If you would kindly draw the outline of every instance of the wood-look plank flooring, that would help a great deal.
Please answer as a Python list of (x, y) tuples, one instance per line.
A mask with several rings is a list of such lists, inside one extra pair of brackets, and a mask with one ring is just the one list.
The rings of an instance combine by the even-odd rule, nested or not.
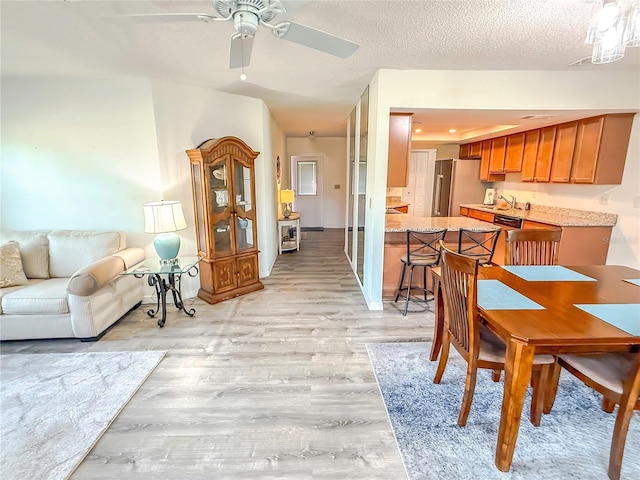
[(344, 254), (344, 230), (303, 231), (301, 250), (280, 254), (271, 275), (263, 281), (266, 289), (211, 306), (196, 298), (185, 301), (197, 310), (193, 319), (170, 307), (165, 328), (161, 328), (148, 316), (144, 305), (124, 318), (97, 343), (82, 343), (76, 340), (2, 342), (1, 353), (145, 350), (167, 350), (167, 354), (73, 474), (72, 479), (168, 478), (173, 479), (404, 479), (406, 477), (386, 413), (364, 345), (369, 342), (431, 340), (433, 328), (432, 304), (412, 304), (406, 317), (399, 312), (401, 304), (385, 303), (384, 311), (369, 311)]

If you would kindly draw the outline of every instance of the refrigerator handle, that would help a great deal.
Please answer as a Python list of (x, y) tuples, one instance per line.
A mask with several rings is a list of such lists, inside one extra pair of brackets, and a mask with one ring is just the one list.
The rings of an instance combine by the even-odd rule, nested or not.
[(442, 185), (443, 180), (444, 176), (440, 174), (438, 175), (437, 176), (436, 187), (435, 198), (435, 202), (434, 202), (437, 209), (436, 211), (436, 215), (441, 215), (440, 210), (440, 201)]

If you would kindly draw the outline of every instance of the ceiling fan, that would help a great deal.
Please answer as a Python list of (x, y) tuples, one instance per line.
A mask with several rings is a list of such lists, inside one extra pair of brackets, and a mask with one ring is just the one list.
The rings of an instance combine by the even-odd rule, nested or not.
[(243, 68), (249, 66), (254, 37), (260, 25), (269, 28), (275, 37), (293, 42), (342, 58), (347, 58), (359, 48), (358, 44), (308, 26), (289, 21), (276, 22), (286, 11), (280, 0), (213, 0), (214, 15), (199, 13), (171, 13), (119, 15), (115, 18), (119, 20), (126, 19), (142, 22), (162, 22), (201, 21), (207, 23), (219, 21), (233, 21), (235, 31), (231, 37), (229, 61), (229, 68)]

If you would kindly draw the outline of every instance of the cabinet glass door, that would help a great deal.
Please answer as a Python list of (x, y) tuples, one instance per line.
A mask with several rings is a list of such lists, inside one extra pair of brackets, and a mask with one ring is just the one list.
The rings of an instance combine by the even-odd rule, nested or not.
[(228, 177), (230, 172), (228, 162), (222, 160), (207, 167), (208, 181), (210, 190), (209, 221), (213, 231), (211, 237), (213, 241), (213, 251), (215, 256), (229, 254), (232, 252), (231, 231), (231, 226), (230, 222), (231, 210), (229, 203), (231, 193), (229, 187)]
[(241, 251), (255, 248), (254, 216), (255, 214), (253, 207), (252, 188), (252, 170), (239, 161), (234, 159), (233, 166), (233, 188), (236, 224), (235, 227), (236, 251)]

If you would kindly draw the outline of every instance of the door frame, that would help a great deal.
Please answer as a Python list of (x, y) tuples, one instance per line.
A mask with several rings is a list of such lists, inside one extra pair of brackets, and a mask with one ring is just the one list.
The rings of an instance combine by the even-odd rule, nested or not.
[[(323, 170), (326, 157), (325, 153), (307, 153), (309, 154), (290, 155), (290, 168), (291, 176), (290, 181), (291, 189), (294, 190), (296, 196), (294, 201), (294, 205), (298, 202), (300, 198), (297, 193), (297, 161), (309, 161), (313, 160), (317, 161), (316, 178), (316, 185), (317, 209), (316, 213), (320, 220), (321, 224), (317, 226), (313, 226), (305, 225), (305, 215), (300, 209), (296, 210), (301, 213), (300, 218), (300, 223), (301, 229), (305, 228), (317, 228), (324, 229), (325, 224), (324, 215), (324, 174)], [(308, 197), (306, 195), (302, 197)]]

